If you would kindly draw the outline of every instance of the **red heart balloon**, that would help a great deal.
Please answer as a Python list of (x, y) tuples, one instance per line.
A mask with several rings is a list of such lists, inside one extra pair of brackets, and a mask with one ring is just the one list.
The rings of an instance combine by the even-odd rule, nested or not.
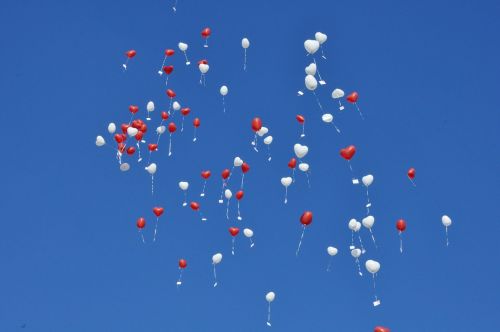
[(144, 133), (141, 131), (140, 131), (135, 135), (135, 139), (138, 141), (142, 140), (143, 136)]
[(144, 228), (146, 224), (146, 220), (142, 217), (138, 218), (136, 222), (136, 226), (140, 229), (143, 229)]
[(253, 130), (253, 131), (257, 132), (258, 131), (262, 128), (262, 122), (260, 118), (256, 117), (252, 120), (251, 126)]
[(196, 202), (191, 202), (190, 205), (191, 209), (197, 211), (201, 208), (200, 207), (198, 203)]
[(128, 58), (132, 58), (136, 55), (136, 51), (134, 50), (130, 50), (125, 53)]
[(151, 151), (156, 151), (158, 146), (157, 144), (151, 143), (149, 144), (148, 145), (148, 150)]
[(199, 60), (197, 64), (198, 64), (198, 67), (200, 64), (204, 64), (207, 65), (208, 63), (209, 62), (205, 59), (201, 59), (203, 60)]
[(143, 123), (140, 128), (139, 130), (144, 133), (148, 132), (147, 131), (147, 125)]
[(129, 106), (129, 111), (134, 114), (136, 114), (139, 110), (138, 106), (132, 105)]
[(416, 176), (416, 172), (415, 168), (410, 168), (407, 173), (408, 177), (413, 180), (415, 177)]
[(305, 122), (305, 118), (301, 115), (297, 115), (296, 118), (299, 123), (303, 124)]
[(239, 231), (239, 228), (235, 227), (230, 227), (229, 229), (229, 233), (234, 237), (238, 235)]
[(245, 193), (241, 190), (237, 192), (236, 195), (235, 194), (237, 200), (241, 200), (243, 198), (244, 194)]
[(250, 169), (250, 167), (245, 161), (241, 166), (241, 168), (243, 173), (247, 173)]
[(185, 107), (187, 108), (183, 108), (181, 109), (181, 113), (183, 116), (187, 116), (191, 111), (189, 107)]
[(399, 219), (396, 223), (396, 228), (401, 232), (405, 231), (406, 229), (406, 224), (405, 220), (401, 219)]
[(131, 125), (132, 127), (138, 129), (139, 131), (142, 125), (140, 120), (138, 119), (136, 119), (132, 121)]
[(221, 175), (224, 180), (228, 178), (230, 175), (230, 170), (228, 169), (224, 169), (221, 174)]
[(346, 97), (347, 101), (349, 101), (351, 103), (356, 103), (358, 99), (358, 94), (357, 92), (353, 92)]
[(127, 153), (128, 155), (132, 155), (134, 154), (136, 150), (135, 147), (131, 146), (127, 148)]
[(117, 143), (122, 143), (124, 140), (122, 135), (120, 134), (116, 134), (115, 133), (114, 138)]
[(176, 127), (175, 123), (171, 122), (170, 124), (169, 122), (168, 129), (170, 133), (174, 133), (176, 131)]
[(201, 175), (204, 179), (208, 179), (211, 175), (211, 172), (208, 170), (204, 171), (203, 172), (202, 170)]
[(127, 124), (122, 124), (121, 127), (122, 133), (127, 134), (127, 129), (128, 131), (129, 125)]
[(187, 261), (184, 259), (180, 259), (178, 264), (179, 266), (179, 268), (183, 269), (187, 267)]
[(303, 224), (305, 226), (311, 225), (313, 216), (311, 211), (306, 211), (301, 215), (300, 220), (301, 224)]
[(170, 56), (174, 55), (175, 51), (172, 49), (166, 49), (165, 52), (165, 56), (169, 57)]
[(162, 207), (154, 207), (153, 209), (153, 213), (158, 217), (160, 217), (164, 212), (164, 208)]
[(211, 33), (211, 29), (207, 27), (208, 28), (204, 28), (201, 32), (202, 37), (207, 38), (209, 37)]
[(340, 154), (344, 159), (348, 160), (352, 159), (352, 158), (356, 152), (356, 149), (354, 145), (351, 145), (345, 148), (340, 150)]
[(390, 329), (386, 327), (378, 326), (374, 328), (374, 332), (390, 332)]
[(168, 113), (164, 111), (161, 113), (162, 120), (167, 120), (169, 117)]
[(169, 98), (172, 98), (176, 97), (176, 93), (172, 90), (171, 89), (167, 89), (166, 93)]
[(294, 169), (296, 167), (297, 161), (295, 158), (291, 158), (288, 164), (288, 167), (292, 169)]
[(168, 75), (171, 74), (173, 72), (174, 68), (172, 65), (168, 65), (170, 66), (165, 66), (161, 69)]
[(195, 118), (193, 121), (193, 125), (196, 129), (197, 128), (200, 126), (200, 120), (199, 118)]

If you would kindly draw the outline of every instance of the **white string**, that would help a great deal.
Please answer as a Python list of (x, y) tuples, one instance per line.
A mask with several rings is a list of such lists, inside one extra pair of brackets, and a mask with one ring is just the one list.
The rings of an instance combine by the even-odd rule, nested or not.
[(299, 243), (296, 253), (296, 256), (298, 256), (301, 246), (305, 231), (306, 227), (304, 226), (303, 225), (303, 229)]
[(152, 196), (154, 195), (154, 175), (151, 175), (151, 182)]
[(225, 103), (225, 99), (223, 95), (222, 98), (223, 110), (224, 114), (226, 112)]
[[(317, 70), (318, 76), (321, 82), (322, 81), (324, 80), (322, 79), (318, 68)], [(316, 63), (316, 61), (314, 57), (313, 56), (314, 65), (315, 63), (316, 67), (318, 67)]]
[(366, 251), (363, 246), (362, 240), (360, 234), (358, 230), (358, 236), (359, 240), (362, 253), (364, 254)]
[(156, 220), (154, 232), (154, 235), (153, 242), (157, 241), (156, 240), (157, 231), (158, 225), (159, 217), (157, 217)]
[(204, 182), (202, 192), (200, 195), (200, 197), (204, 197), (205, 195), (205, 190), (207, 182), (207, 180), (204, 180)]
[(324, 58), (326, 60), (327, 59), (325, 55), (324, 56), (324, 52), (322, 47), (320, 44), (320, 49), (322, 54), (322, 58)]
[(185, 116), (182, 117), (181, 126), (181, 132), (183, 132), (184, 124), (184, 120)]
[(187, 206), (187, 191), (184, 191), (184, 201), (182, 205), (182, 206), (186, 207), (184, 206)]
[(176, 8), (178, 1), (178, 0), (175, 0), (174, 6), (172, 8), (174, 12), (175, 14), (177, 9)]
[(240, 211), (240, 202), (238, 199), (237, 204), (237, 209), (238, 215), (237, 219), (239, 220), (243, 220), (242, 219)]
[(326, 271), (329, 272), (330, 272), (331, 265), (332, 259), (332, 257), (330, 256), (327, 267)]
[(364, 117), (358, 105), (356, 104), (358, 103), (354, 103), (363, 121), (364, 119)]
[(227, 200), (226, 216), (227, 220), (229, 220), (229, 214), (228, 216), (229, 212), (229, 209), (230, 199)]
[(400, 245), (400, 250), (401, 254), (403, 252), (403, 248), (402, 235), (401, 236), (402, 232), (400, 231), (399, 230)]
[(145, 243), (145, 240), (143, 234), (141, 230), (139, 230), (140, 236), (141, 234), (142, 242)]
[(215, 264), (213, 264), (213, 269), (214, 279), (214, 283), (213, 287), (216, 287), (218, 283), (217, 281), (216, 270)]
[[(368, 187), (366, 187), (367, 203), (366, 207), (367, 209), (367, 215), (369, 215), (370, 209), (370, 205), (371, 205), (369, 196), (369, 192)], [(370, 230), (371, 232), (371, 229)]]
[(358, 269), (358, 273), (361, 277), (363, 275), (360, 268), (359, 260), (360, 259), (356, 258), (356, 262)]
[(272, 158), (270, 149), (270, 145), (267, 146), (268, 150), (268, 161), (270, 162)]
[(247, 52), (245, 48), (244, 50), (244, 71), (246, 71), (247, 63)]
[(302, 135), (301, 133), (300, 138), (306, 137), (305, 136), (305, 123), (303, 123), (302, 126)]
[(183, 52), (185, 56), (186, 61), (186, 65), (190, 65), (190, 61), (188, 59), (187, 54), (184, 50)]
[(252, 248), (255, 244), (252, 239), (253, 238), (249, 238), (250, 242), (250, 248)]
[(219, 202), (219, 204), (222, 204), (223, 202), (223, 197), (224, 189), (226, 186), (226, 180), (223, 179), (222, 182), (222, 186)]
[(448, 226), (445, 227), (446, 239), (446, 246), (449, 246), (448, 231)]
[(376, 303), (378, 300), (378, 298), (376, 292), (376, 285), (375, 274), (372, 274), (373, 280), (374, 295), (375, 301)]
[(138, 162), (141, 162), (142, 160), (140, 146), (140, 141), (137, 141), (136, 146), (137, 144), (138, 150)]
[(285, 195), (284, 204), (287, 204), (287, 192), (288, 186), (285, 186)]
[(167, 56), (164, 56), (164, 58), (161, 66), (159, 71), (158, 72), (158, 73), (160, 76), (163, 75), (163, 69)]
[(244, 181), (244, 179), (245, 173), (242, 173), (241, 187), (240, 185), (241, 189), (243, 189)]
[(323, 108), (320, 102), (318, 97), (315, 92), (316, 91), (312, 91), (316, 99), (318, 105), (321, 110), (322, 112), (323, 110)]
[(232, 255), (236, 254), (235, 253), (235, 238), (233, 235), (232, 242)]
[(351, 230), (352, 236), (350, 249), (351, 247), (353, 250), (354, 246), (354, 232), (355, 231)]
[(177, 284), (177, 288), (178, 287), (182, 284), (182, 273), (183, 269), (179, 268), (180, 272), (179, 278), (176, 284)]
[(193, 142), (196, 142), (197, 138), (196, 135), (196, 126), (194, 129), (194, 135)]
[(268, 316), (267, 325), (270, 326), (271, 326), (271, 304), (272, 303), (268, 302)]
[(168, 156), (171, 156), (172, 154), (172, 133), (170, 133), (169, 146), (169, 152)]
[(374, 235), (371, 228), (369, 229), (372, 239), (373, 243), (376, 249), (378, 248), (377, 244), (376, 243)]

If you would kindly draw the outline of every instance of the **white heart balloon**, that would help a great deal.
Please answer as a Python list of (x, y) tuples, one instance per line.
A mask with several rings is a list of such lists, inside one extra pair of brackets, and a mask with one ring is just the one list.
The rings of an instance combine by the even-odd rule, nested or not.
[(290, 177), (285, 177), (281, 178), (281, 184), (286, 187), (287, 187), (292, 184), (293, 179)]
[(175, 111), (179, 111), (181, 108), (180, 102), (179, 104), (177, 101), (174, 101), (172, 105), (173, 110)]
[(356, 224), (354, 230), (355, 232), (359, 232), (359, 229), (360, 231), (362, 225), (361, 223), (356, 221)]
[(327, 41), (327, 35), (320, 32), (316, 32), (315, 35), (315, 39), (321, 44), (322, 44)]
[(232, 194), (231, 190), (227, 189), (226, 189), (224, 193), (226, 199), (229, 199), (227, 200), (231, 199), (232, 195)]
[(95, 141), (96, 146), (100, 147), (104, 145), (105, 145), (105, 139), (101, 136), (97, 136), (96, 139), (96, 143)]
[(272, 136), (268, 136), (263, 140), (264, 144), (269, 145), (273, 142), (273, 138)]
[(127, 163), (122, 163), (120, 166), (120, 170), (124, 172), (129, 170), (130, 169), (130, 165)]
[(188, 48), (188, 44), (181, 42), (178, 44), (178, 48), (183, 52), (185, 52)]
[(221, 253), (216, 253), (218, 254), (213, 255), (212, 260), (213, 264), (216, 265), (214, 264), (219, 264), (221, 262), (222, 258), (223, 257)]
[(224, 85), (223, 86), (222, 85), (220, 89), (220, 93), (223, 97), (224, 96), (228, 94), (228, 87)]
[(326, 113), (322, 115), (322, 121), (326, 123), (331, 123), (333, 120), (333, 115), (328, 113)]
[(363, 217), (362, 222), (363, 226), (369, 229), (371, 229), (373, 227), (375, 220), (376, 219), (372, 216), (368, 216), (364, 218)]
[(267, 296), (265, 297), (267, 302), (269, 302), (269, 303), (274, 301), (275, 297), (275, 293), (273, 292), (269, 292), (265, 295)]
[(361, 253), (361, 249), (357, 248), (351, 250), (351, 254), (354, 258), (358, 258), (360, 257), (362, 252)]
[(380, 269), (380, 263), (376, 261), (372, 260), (368, 260), (365, 262), (365, 266), (368, 271), (369, 272), (373, 274), (377, 273)]
[(234, 167), (238, 167), (242, 166), (243, 162), (243, 160), (239, 157), (235, 157), (234, 161), (233, 162)]
[(349, 229), (353, 231), (355, 230), (357, 221), (356, 219), (351, 219), (348, 224)]
[(116, 125), (113, 123), (109, 123), (108, 127), (108, 131), (110, 134), (114, 134), (116, 130)]
[(245, 228), (243, 231), (244, 235), (248, 238), (249, 238), (253, 237), (254, 233), (253, 230), (249, 229), (250, 228)]
[(163, 134), (166, 130), (166, 126), (162, 126), (164, 125), (157, 127), (156, 131), (158, 135), (159, 134)]
[(268, 128), (263, 126), (258, 132), (257, 130), (257, 134), (261, 137), (267, 134), (269, 130)]
[(451, 218), (446, 215), (443, 215), (442, 218), (442, 223), (445, 227), (449, 227), (452, 223), (452, 222)]
[(338, 99), (344, 97), (345, 94), (343, 90), (337, 88), (333, 90), (332, 94), (332, 98), (334, 99)]
[(371, 185), (372, 184), (374, 179), (373, 175), (369, 174), (370, 175), (363, 176), (362, 179), (363, 184), (367, 187)]
[(128, 127), (127, 130), (127, 134), (131, 137), (133, 137), (137, 135), (138, 131), (138, 129), (133, 127)]
[(145, 168), (149, 174), (153, 175), (153, 173), (154, 175), (157, 169), (157, 165), (155, 163), (151, 163), (149, 166), (145, 167)]
[(306, 40), (304, 43), (304, 47), (308, 53), (312, 55), (313, 54), (319, 49), (320, 45), (320, 43), (316, 40)]
[(154, 101), (149, 101), (147, 104), (147, 112), (153, 112), (155, 108), (155, 106), (153, 102)]
[(209, 65), (207, 64), (202, 63), (199, 65), (199, 69), (202, 74), (206, 74), (207, 73), (209, 69)]
[(309, 164), (305, 163), (300, 163), (298, 167), (301, 171), (306, 172), (309, 170)]
[(180, 183), (179, 181), (179, 185), (178, 183), (180, 189), (184, 191), (186, 191), (189, 187), (189, 183), (185, 181), (181, 181)]
[(330, 256), (334, 256), (337, 255), (338, 251), (338, 249), (334, 247), (330, 246), (327, 248), (327, 252)]
[(294, 151), (296, 155), (299, 159), (301, 159), (307, 155), (308, 151), (308, 147), (304, 145), (298, 143), (294, 145)]
[(241, 42), (242, 47), (245, 49), (249, 48), (250, 44), (249, 39), (247, 38), (243, 38)]
[(305, 78), (305, 85), (308, 90), (313, 91), (317, 88), (318, 83), (316, 79), (313, 75), (307, 75)]
[(310, 63), (305, 69), (305, 71), (306, 75), (310, 75), (314, 76), (316, 74), (317, 68), (316, 64), (314, 63)]

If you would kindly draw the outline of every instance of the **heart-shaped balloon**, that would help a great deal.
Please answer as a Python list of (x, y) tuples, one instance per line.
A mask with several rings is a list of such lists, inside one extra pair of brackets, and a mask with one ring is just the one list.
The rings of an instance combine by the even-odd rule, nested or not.
[(181, 42), (178, 43), (178, 48), (183, 52), (185, 52), (188, 48), (188, 44)]
[(126, 134), (129, 127), (129, 125), (127, 124), (122, 124), (121, 127), (122, 133)]
[(347, 101), (349, 101), (351, 103), (356, 103), (358, 99), (358, 93), (356, 92), (352, 92), (351, 94), (346, 97)]
[(374, 332), (390, 332), (390, 329), (386, 327), (378, 326), (377, 325), (374, 329)]
[(300, 163), (298, 167), (301, 171), (306, 172), (309, 170), (309, 164), (305, 163)]
[(308, 151), (308, 147), (304, 145), (298, 143), (294, 145), (294, 151), (296, 155), (299, 159), (301, 159), (307, 155)]
[(373, 274), (377, 273), (380, 269), (380, 263), (376, 261), (372, 260), (367, 260), (365, 264), (365, 266), (368, 271), (369, 272)]
[(202, 170), (201, 175), (204, 179), (208, 179), (211, 175), (211, 172), (208, 170), (204, 171), (203, 172)]
[(304, 43), (304, 47), (308, 53), (312, 55), (313, 54), (319, 49), (320, 45), (320, 43), (316, 40), (306, 40)]
[(167, 66), (165, 66), (162, 68), (163, 72), (164, 72), (168, 75), (172, 73), (174, 69), (175, 68), (171, 65)]
[(199, 69), (202, 74), (206, 74), (207, 73), (209, 69), (209, 65), (207, 64), (203, 64), (202, 62), (199, 66)]
[(257, 133), (260, 129), (261, 131), (262, 125), (262, 121), (259, 117), (255, 117), (254, 119), (253, 117), (251, 124), (252, 130), (256, 132)]
[(199, 203), (195, 202), (191, 202), (190, 205), (191, 209), (195, 211), (197, 211), (201, 208), (200, 207)]
[(214, 255), (213, 254), (212, 261), (214, 265), (216, 264), (219, 264), (221, 261), (223, 257), (221, 253), (218, 253)]
[(327, 41), (327, 35), (320, 32), (316, 32), (315, 35), (315, 39), (321, 44), (322, 44)]
[(239, 231), (239, 228), (235, 227), (230, 227), (229, 229), (229, 233), (234, 237), (238, 235)]
[(334, 247), (330, 246), (327, 249), (327, 251), (330, 256), (334, 256), (338, 253), (338, 249)]
[(97, 136), (96, 139), (96, 143), (95, 141), (96, 146), (100, 147), (104, 145), (105, 145), (105, 139), (101, 136)]
[(361, 253), (361, 249), (357, 248), (351, 250), (351, 254), (354, 258), (358, 258), (360, 257), (362, 252)]
[(135, 137), (139, 131), (138, 129), (132, 127), (128, 127), (127, 132), (127, 134), (131, 137)]
[(249, 238), (253, 237), (254, 233), (253, 230), (249, 229), (250, 228), (245, 228), (243, 231), (243, 235), (244, 233), (245, 237)]
[(147, 104), (147, 108), (146, 106), (147, 112), (153, 112), (155, 108), (154, 102), (153, 101), (149, 101)]
[(372, 216), (368, 216), (362, 219), (362, 225), (367, 228), (370, 229), (373, 227), (375, 220), (376, 219)]
[(122, 163), (120, 166), (120, 170), (124, 172), (129, 170), (130, 169), (130, 165), (127, 163)]
[(312, 223), (313, 215), (311, 211), (306, 211), (301, 215), (300, 220), (301, 224), (304, 224), (302, 225), (307, 226), (311, 224)]
[(305, 121), (305, 117), (302, 115), (296, 115), (296, 120), (301, 124), (303, 124)]
[(265, 143), (263, 144), (270, 145), (273, 141), (273, 137), (271, 136), (266, 136), (268, 137), (264, 138), (263, 142)]
[(157, 165), (155, 163), (151, 163), (149, 166), (145, 167), (145, 168), (149, 174), (153, 175), (153, 173), (154, 175), (157, 169)]
[(145, 227), (146, 223), (146, 222), (145, 218), (141, 217), (137, 219), (136, 224), (137, 228), (142, 229)]
[(162, 126), (164, 125), (160, 126), (156, 129), (157, 134), (161, 134), (160, 135), (164, 133), (166, 130), (166, 126)]
[(167, 89), (166, 93), (169, 98), (171, 98), (171, 99), (176, 97), (176, 93), (171, 89)]
[(108, 131), (110, 134), (114, 134), (116, 130), (116, 125), (113, 123), (109, 123), (108, 127)]
[(286, 187), (289, 187), (287, 186), (291, 185), (292, 181), (293, 181), (291, 177), (285, 177), (281, 178), (281, 184)]
[(413, 180), (415, 177), (416, 176), (416, 172), (415, 168), (410, 168), (407, 173), (408, 177)]
[(180, 183), (179, 181), (179, 185), (178, 183), (180, 189), (184, 191), (188, 189), (189, 187), (189, 183), (185, 181), (181, 181)]
[(239, 157), (235, 157), (233, 163), (234, 167), (238, 167), (242, 166), (243, 162), (243, 160)]
[(179, 102), (175, 101), (174, 101), (172, 105), (173, 110), (178, 111), (181, 109), (181, 106)]
[(309, 64), (305, 69), (305, 73), (308, 75), (310, 75), (314, 76), (316, 74), (317, 68), (316, 64), (314, 63)]
[(164, 212), (164, 208), (162, 207), (154, 207), (153, 209), (153, 213), (158, 217), (160, 217)]
[(134, 114), (136, 114), (139, 110), (138, 106), (132, 105), (129, 106), (129, 111)]
[(268, 128), (263, 126), (262, 128), (261, 126), (261, 129), (257, 131), (257, 134), (261, 137), (267, 134), (269, 130), (268, 129)]
[(374, 178), (373, 175), (369, 174), (367, 175), (362, 177), (362, 181), (363, 183), (366, 187), (370, 186), (373, 182)]
[(230, 170), (228, 169), (224, 169), (221, 174), (222, 177), (225, 181), (230, 175)]
[(353, 231), (355, 230), (357, 221), (356, 219), (351, 219), (348, 224), (349, 229)]
[(297, 160), (295, 158), (291, 158), (288, 164), (288, 167), (292, 169), (294, 169), (296, 166)]
[(451, 218), (449, 216), (445, 215), (443, 215), (442, 218), (442, 224), (446, 227), (447, 227), (451, 226), (452, 222)]
[(237, 192), (235, 196), (237, 200), (241, 200), (244, 196), (244, 191), (241, 190)]
[(318, 83), (316, 79), (313, 75), (307, 75), (305, 78), (305, 85), (308, 90), (313, 91), (317, 88)]
[(174, 133), (175, 132), (177, 128), (174, 122), (170, 122), (172, 123), (169, 123), (168, 127), (168, 131), (171, 133)]
[(226, 189), (224, 192), (224, 194), (225, 198), (229, 200), (230, 199), (232, 198), (232, 193), (230, 189)]
[(164, 53), (166, 57), (167, 56), (168, 57), (174, 55), (175, 53), (176, 52), (172, 49), (166, 49)]
[(136, 150), (135, 147), (131, 146), (129, 146), (126, 151), (127, 151), (128, 156), (129, 155), (133, 155), (134, 154)]
[(158, 145), (159, 144), (149, 143), (148, 146), (148, 150), (152, 152), (153, 151), (157, 151)]
[(332, 97), (333, 99), (337, 99), (342, 98), (345, 94), (343, 90), (337, 88), (335, 89), (334, 89), (332, 93)]
[(345, 148), (340, 150), (340, 154), (344, 159), (349, 160), (353, 157), (356, 152), (356, 149), (354, 145), (351, 145)]
[(331, 123), (333, 120), (333, 115), (328, 113), (326, 113), (322, 115), (322, 121), (326, 123)]
[(242, 171), (243, 173), (247, 173), (248, 172), (250, 168), (249, 164), (248, 164), (244, 162), (243, 163), (241, 166)]

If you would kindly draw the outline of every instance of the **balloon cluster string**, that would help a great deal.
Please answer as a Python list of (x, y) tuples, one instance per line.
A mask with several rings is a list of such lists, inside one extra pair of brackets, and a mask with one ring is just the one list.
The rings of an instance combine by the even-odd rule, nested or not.
[(327, 59), (325, 55), (324, 54), (323, 48), (324, 47), (320, 46), (321, 54), (322, 54), (322, 58), (326, 60)]
[(366, 203), (367, 212), (367, 216), (368, 215), (370, 211), (371, 201), (370, 203), (369, 192), (368, 187), (366, 187), (367, 205)]
[(140, 146), (140, 142), (139, 141), (136, 143), (138, 150), (138, 162), (141, 162), (142, 161), (141, 152)]
[(254, 247), (255, 243), (253, 242), (252, 238), (249, 238), (250, 242), (250, 248)]
[(182, 117), (181, 126), (181, 132), (183, 132), (184, 126), (184, 116)]
[(359, 240), (362, 253), (364, 254), (366, 251), (364, 248), (363, 244), (362, 239), (359, 232), (358, 233), (358, 238)]
[(253, 143), (252, 141), (253, 149), (257, 152), (259, 152), (257, 146), (257, 132), (254, 137)]
[(270, 162), (272, 158), (270, 148), (269, 144), (267, 148), (268, 148), (268, 161)]
[(172, 8), (174, 12), (175, 14), (177, 9), (176, 8), (178, 1), (178, 0), (175, 0), (174, 6)]
[(376, 289), (376, 285), (375, 274), (372, 274), (373, 280), (374, 295), (375, 301), (378, 301), (378, 298), (376, 292), (377, 294)]
[[(321, 80), (319, 81), (323, 81), (323, 79), (322, 79), (320, 74), (319, 69), (315, 70), (317, 71), (319, 79)], [(313, 61), (316, 66), (317, 67), (318, 67), (316, 61), (314, 57), (313, 56)]]
[(168, 115), (172, 114), (171, 113), (171, 109), (173, 101), (173, 98), (170, 98), (169, 106), (168, 111)]
[(303, 123), (302, 126), (302, 132), (300, 136), (300, 138), (306, 137), (305, 136), (305, 123)]
[(297, 250), (296, 251), (296, 256), (298, 256), (300, 250), (304, 235), (306, 227), (305, 229), (305, 226), (303, 226), (302, 234), (301, 235)]
[(195, 126), (194, 133), (193, 142), (196, 142), (197, 138), (196, 135), (196, 128)]
[(228, 199), (227, 202), (226, 213), (226, 217), (228, 221), (229, 219), (229, 209), (230, 199)]
[(166, 76), (165, 86), (166, 86), (167, 88), (168, 84), (169, 75)]
[(142, 243), (145, 243), (144, 235), (143, 235), (142, 231), (139, 231), (140, 235), (141, 235)]
[(245, 175), (246, 174), (242, 173), (241, 186), (240, 184), (241, 189), (243, 189), (244, 183), (244, 179)]
[(220, 196), (219, 203), (222, 204), (223, 202), (223, 198), (224, 188), (226, 187), (226, 183), (225, 180), (222, 180), (222, 187)]
[(184, 201), (182, 205), (183, 207), (187, 206), (187, 193), (188, 192), (184, 191)]
[(203, 215), (200, 210), (199, 212), (198, 210), (199, 214), (199, 215), (201, 219), (201, 221), (207, 221), (207, 218), (203, 216)]
[(292, 171), (292, 182), (295, 182), (295, 168), (293, 168)]
[(449, 244), (448, 231), (448, 226), (445, 227), (446, 239), (446, 245), (448, 248)]
[(410, 180), (414, 187), (416, 187), (416, 184), (413, 179), (410, 178)]
[(158, 73), (160, 76), (163, 75), (163, 71), (162, 70), (165, 64), (167, 56), (164, 56), (164, 58), (161, 66), (159, 71), (158, 72)]
[(152, 197), (154, 194), (154, 175), (152, 175), (151, 178), (151, 187)]

